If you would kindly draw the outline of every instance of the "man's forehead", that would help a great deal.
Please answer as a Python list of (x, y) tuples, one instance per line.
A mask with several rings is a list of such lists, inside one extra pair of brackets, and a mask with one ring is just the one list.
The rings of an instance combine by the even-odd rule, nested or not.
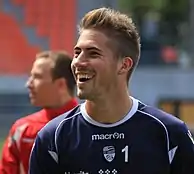
[(52, 65), (52, 61), (49, 59), (39, 58), (41, 59), (36, 59), (33, 65), (32, 70), (33, 71), (47, 71), (51, 69)]
[(45, 66), (52, 65), (54, 63), (53, 60), (52, 60), (49, 58), (39, 57), (41, 58), (37, 58), (34, 63), (35, 66), (44, 67)]
[(90, 29), (86, 29), (88, 30), (84, 30), (81, 32), (76, 45), (75, 47), (97, 47), (97, 48), (104, 45), (107, 41), (108, 39), (102, 32)]

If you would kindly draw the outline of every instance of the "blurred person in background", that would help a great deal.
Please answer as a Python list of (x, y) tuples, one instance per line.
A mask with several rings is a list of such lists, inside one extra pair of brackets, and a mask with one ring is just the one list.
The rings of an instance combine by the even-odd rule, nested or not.
[(75, 81), (71, 69), (71, 65), (72, 57), (64, 51), (43, 51), (45, 52), (38, 53), (32, 67), (31, 73), (26, 85), (29, 90), (29, 94), (30, 100), (32, 105), (37, 106), (43, 108), (43, 109), (37, 112), (27, 116), (19, 119), (12, 126), (10, 132), (7, 138), (2, 151), (2, 159), (0, 163), (0, 174), (27, 174), (28, 172), (29, 158), (32, 147), (36, 136), (39, 130), (49, 122), (49, 121), (63, 113), (68, 111), (75, 107), (78, 103), (74, 96), (75, 85)]

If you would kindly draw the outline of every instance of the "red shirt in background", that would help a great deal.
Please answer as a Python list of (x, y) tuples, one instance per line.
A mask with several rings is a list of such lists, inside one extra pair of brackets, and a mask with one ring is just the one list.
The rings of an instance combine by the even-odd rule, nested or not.
[(62, 108), (56, 109), (43, 109), (37, 112), (22, 118), (16, 121), (13, 125), (5, 142), (4, 146), (2, 150), (2, 159), (0, 163), (0, 174), (27, 174), (28, 172), (29, 163), (29, 159), (32, 147), (37, 134), (40, 130), (43, 127), (51, 120), (56, 117), (72, 109), (79, 104), (76, 99), (73, 99), (64, 106)]

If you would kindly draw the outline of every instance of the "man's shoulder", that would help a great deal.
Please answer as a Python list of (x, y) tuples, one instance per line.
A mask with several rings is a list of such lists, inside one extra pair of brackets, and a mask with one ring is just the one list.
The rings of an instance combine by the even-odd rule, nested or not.
[(173, 115), (162, 110), (155, 107), (147, 106), (145, 106), (145, 107), (139, 110), (141, 112), (148, 115), (153, 118), (157, 120), (165, 127), (169, 130), (175, 131), (177, 132), (181, 131), (185, 131), (187, 129), (185, 123), (180, 119)]
[(41, 117), (43, 110), (41, 110), (27, 115), (26, 116), (22, 116), (22, 117), (16, 120), (14, 124), (17, 125), (23, 124), (24, 123), (33, 121), (37, 121), (38, 118), (42, 118)]
[(13, 123), (12, 128), (13, 129), (20, 127), (27, 127), (31, 124), (34, 124), (31, 122), (37, 121), (38, 118), (42, 116), (41, 115), (42, 110), (38, 111), (34, 113), (24, 116), (18, 119)]
[(20, 118), (15, 121), (12, 125), (10, 129), (10, 136), (16, 137), (17, 140), (18, 138), (19, 137), (24, 137), (31, 138), (35, 138), (35, 137), (37, 133), (45, 124), (44, 124), (38, 121), (41, 120), (41, 114), (42, 110), (37, 112), (36, 112)]
[(186, 124), (181, 120), (175, 116), (163, 111), (164, 110), (157, 109), (159, 108), (144, 105), (144, 107), (140, 108), (138, 111), (148, 116), (153, 119), (154, 119), (158, 122), (158, 126), (160, 123), (160, 126), (164, 128), (163, 130), (167, 133), (167, 137), (169, 144), (169, 148), (171, 149), (180, 144), (180, 139), (185, 139), (182, 137), (187, 137), (189, 136), (191, 140), (192, 138), (190, 131), (188, 129)]

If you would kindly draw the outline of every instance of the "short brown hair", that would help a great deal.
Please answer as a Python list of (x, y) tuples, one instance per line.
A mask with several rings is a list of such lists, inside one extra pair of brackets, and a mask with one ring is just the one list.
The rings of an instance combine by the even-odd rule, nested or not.
[(79, 30), (80, 34), (84, 29), (96, 29), (101, 31), (108, 36), (111, 40), (113, 50), (116, 50), (115, 54), (117, 58), (131, 57), (133, 61), (133, 65), (127, 76), (127, 81), (128, 81), (133, 71), (138, 63), (140, 56), (140, 38), (135, 26), (131, 18), (126, 15), (121, 13), (118, 11), (108, 8), (102, 7), (104, 8), (95, 9), (87, 13), (82, 19), (79, 25)]
[(41, 52), (36, 55), (36, 59), (43, 58), (49, 58), (53, 60), (54, 64), (54, 66), (51, 71), (52, 79), (55, 80), (60, 78), (64, 78), (65, 79), (67, 83), (68, 89), (71, 95), (74, 95), (75, 85), (75, 81), (72, 73), (71, 68), (72, 57), (65, 51), (44, 51), (42, 52)]

